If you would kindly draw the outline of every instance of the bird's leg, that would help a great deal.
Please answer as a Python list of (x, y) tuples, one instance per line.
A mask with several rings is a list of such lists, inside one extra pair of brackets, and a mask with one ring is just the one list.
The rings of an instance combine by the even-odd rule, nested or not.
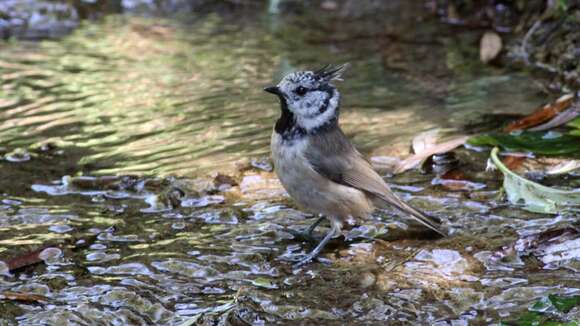
[(319, 217), (315, 222), (308, 227), (304, 233), (307, 237), (313, 238), (312, 234), (318, 225), (324, 221), (325, 219), (325, 217)]
[(314, 237), (313, 234), (314, 231), (319, 224), (324, 221), (325, 217), (319, 217), (316, 221), (305, 230), (303, 231), (288, 230), (287, 232), (291, 233), (294, 237), (296, 239), (300, 241), (316, 242), (317, 238)]
[(292, 266), (296, 268), (308, 263), (318, 256), (323, 249), (329, 241), (337, 235), (339, 231), (339, 227), (332, 223), (332, 227), (325, 236), (320, 242), (313, 250), (297, 263)]

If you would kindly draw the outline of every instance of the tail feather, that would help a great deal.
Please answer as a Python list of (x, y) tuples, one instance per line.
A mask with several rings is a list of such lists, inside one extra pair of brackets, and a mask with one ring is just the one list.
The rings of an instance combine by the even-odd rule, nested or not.
[(411, 216), (414, 220), (438, 233), (443, 236), (448, 236), (441, 230), (441, 221), (435, 217), (429, 216), (415, 208), (412, 207), (394, 195), (388, 196), (383, 195), (383, 196), (378, 197), (383, 201), (392, 206), (393, 206), (402, 212), (407, 214)]

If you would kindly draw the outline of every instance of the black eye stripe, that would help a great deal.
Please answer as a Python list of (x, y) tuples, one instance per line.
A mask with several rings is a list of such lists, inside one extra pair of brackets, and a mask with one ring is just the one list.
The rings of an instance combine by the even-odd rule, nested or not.
[(330, 101), (334, 94), (334, 90), (330, 88), (328, 92), (327, 90), (328, 96), (324, 101), (323, 105), (321, 106), (319, 110), (319, 114), (320, 114), (324, 113), (327, 109), (329, 105)]

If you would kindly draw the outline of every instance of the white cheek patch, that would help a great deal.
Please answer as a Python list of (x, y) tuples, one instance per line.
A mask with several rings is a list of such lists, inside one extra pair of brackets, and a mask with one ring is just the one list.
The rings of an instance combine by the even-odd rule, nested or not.
[(320, 109), (324, 104), (328, 96), (327, 93), (317, 91), (308, 93), (305, 97), (301, 98), (298, 102), (300, 106), (297, 113), (306, 117), (313, 117), (319, 114)]
[(330, 100), (326, 109), (323, 113), (320, 113), (320, 108), (323, 106), (325, 98), (322, 98), (322, 101), (317, 101), (317, 104), (312, 106), (310, 109), (305, 109), (302, 111), (296, 113), (297, 117), (297, 123), (303, 128), (307, 131), (317, 128), (325, 124), (329, 121), (335, 117), (336, 109), (338, 105), (338, 92), (335, 92), (333, 97)]

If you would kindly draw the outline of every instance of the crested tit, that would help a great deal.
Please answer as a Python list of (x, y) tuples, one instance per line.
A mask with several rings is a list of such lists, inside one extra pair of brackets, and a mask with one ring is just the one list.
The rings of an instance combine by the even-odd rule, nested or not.
[[(365, 218), (371, 214), (376, 207), (390, 205), (407, 214), (423, 225), (443, 235), (439, 227), (440, 221), (428, 216), (399, 199), (389, 187), (346, 137), (339, 126), (340, 93), (331, 82), (340, 78), (347, 65), (328, 66), (316, 71), (298, 71), (285, 76), (278, 85), (265, 88), (264, 91), (277, 95), (281, 105), (281, 114), (275, 125), (271, 139), (271, 153), (277, 175), (285, 189), (301, 208), (324, 216), (330, 221), (331, 229), (313, 251), (294, 266), (300, 266), (314, 259), (322, 250), (329, 240), (339, 235), (344, 221), (354, 218)], [(319, 219), (309, 229), (310, 233), (323, 219)]]

